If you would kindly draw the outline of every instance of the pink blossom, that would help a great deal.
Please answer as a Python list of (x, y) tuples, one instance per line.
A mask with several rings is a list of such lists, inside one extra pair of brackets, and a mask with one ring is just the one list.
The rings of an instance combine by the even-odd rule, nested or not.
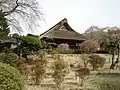
[(59, 44), (57, 48), (60, 50), (66, 51), (69, 50), (69, 45), (66, 43), (61, 43), (60, 46)]

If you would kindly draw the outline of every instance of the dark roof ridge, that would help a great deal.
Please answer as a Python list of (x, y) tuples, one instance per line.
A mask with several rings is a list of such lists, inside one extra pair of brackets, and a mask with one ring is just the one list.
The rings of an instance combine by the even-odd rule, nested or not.
[(54, 27), (60, 24), (61, 22), (61, 26), (62, 25), (66, 23), (68, 23), (68, 22), (67, 18), (64, 18), (56, 24), (46, 31), (40, 35), (40, 36), (48, 32), (49, 31)]

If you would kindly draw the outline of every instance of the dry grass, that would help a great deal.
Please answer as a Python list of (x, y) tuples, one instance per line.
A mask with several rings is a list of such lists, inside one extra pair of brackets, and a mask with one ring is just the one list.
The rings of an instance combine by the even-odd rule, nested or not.
[[(94, 79), (95, 77), (99, 77), (96, 75), (103, 73), (107, 73), (106, 75), (110, 73), (116, 73), (120, 72), (119, 70), (110, 70), (108, 69), (110, 65), (111, 61), (110, 60), (110, 55), (104, 55), (100, 54), (100, 56), (102, 56), (106, 58), (106, 63), (103, 68), (101, 68), (97, 71), (91, 71), (91, 75), (89, 76), (85, 82), (84, 86), (82, 87), (78, 86), (79, 80), (80, 79), (75, 79), (75, 75), (74, 71), (70, 70), (70, 73), (66, 75), (68, 76), (65, 77), (65, 80), (61, 86), (62, 90), (92, 90), (91, 87), (92, 89), (92, 85), (90, 84)], [(45, 78), (43, 80), (41, 84), (41, 86), (28, 85), (28, 90), (56, 90), (54, 80), (53, 82), (52, 74), (52, 70), (50, 69), (50, 65), (49, 65), (48, 65), (47, 73)], [(68, 60), (70, 64), (71, 63), (79, 62), (83, 63), (81, 59), (80, 60), (80, 55), (63, 55), (63, 56), (67, 62)], [(49, 59), (49, 63), (50, 64), (54, 61), (52, 59)], [(111, 76), (112, 77), (115, 75)]]

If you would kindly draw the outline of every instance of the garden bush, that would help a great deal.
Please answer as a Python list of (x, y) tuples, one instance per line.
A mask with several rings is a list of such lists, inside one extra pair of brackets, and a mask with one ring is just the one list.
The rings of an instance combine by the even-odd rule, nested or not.
[(92, 66), (93, 68), (93, 70), (98, 70), (99, 67), (103, 67), (106, 61), (106, 59), (105, 58), (98, 55), (90, 55), (89, 58), (90, 59), (89, 62)]
[(52, 68), (53, 68), (53, 72), (54, 71), (52, 76), (54, 80), (55, 84), (56, 82), (56, 86), (59, 90), (60, 88), (60, 86), (62, 82), (63, 82), (65, 77), (67, 73), (67, 71), (68, 63), (64, 61), (64, 60), (59, 57), (61, 56), (58, 56), (55, 61)]
[(42, 51), (37, 51), (35, 54), (34, 60), (32, 61), (34, 61), (32, 67), (31, 66), (32, 74), (32, 78), (34, 82), (35, 85), (37, 85), (41, 84), (42, 79), (43, 80), (46, 73), (46, 67), (47, 63), (46, 54), (45, 52), (41, 50)]
[(82, 66), (78, 67), (77, 66), (76, 73), (76, 74), (79, 78), (79, 82), (80, 84), (78, 85), (83, 86), (84, 84), (85, 78), (90, 75), (90, 70), (88, 68), (84, 67), (80, 67)]
[(26, 82), (24, 80), (23, 76), (20, 75), (19, 71), (15, 69), (15, 68), (10, 66), (10, 65), (3, 63), (0, 62), (0, 90), (26, 90)]
[[(27, 45), (28, 45), (32, 48), (43, 48), (41, 40), (37, 37), (31, 36), (15, 36), (16, 39), (22, 41), (22, 45), (23, 43)], [(37, 47), (34, 47), (35, 46)]]
[(50, 54), (72, 54), (74, 52), (69, 50), (68, 51), (58, 50), (60, 49), (52, 49), (54, 50), (47, 52)]
[(30, 71), (28, 67), (28, 64), (26, 63), (26, 59), (22, 57), (19, 57), (19, 61), (17, 65), (17, 69), (21, 72), (19, 73), (27, 77), (26, 80), (28, 78)]
[(86, 67), (87, 67), (89, 60), (88, 56), (90, 55), (86, 54), (82, 54), (80, 57), (83, 62), (85, 68)]
[(53, 51), (49, 51), (49, 54), (60, 54), (60, 51), (59, 51), (55, 49), (51, 50)]
[(19, 60), (19, 57), (14, 53), (1, 53), (0, 56), (0, 62), (1, 62), (11, 65), (9, 66), (17, 67), (17, 64)]

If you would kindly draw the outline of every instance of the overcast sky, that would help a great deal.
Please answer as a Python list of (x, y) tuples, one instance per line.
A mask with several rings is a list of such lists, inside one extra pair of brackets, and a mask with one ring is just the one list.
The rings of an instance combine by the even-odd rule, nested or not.
[(82, 33), (88, 28), (93, 25), (96, 26), (102, 26), (100, 27), (109, 26), (120, 26), (120, 0), (43, 0), (40, 2), (44, 12), (45, 16), (44, 15), (45, 19), (44, 23), (39, 29), (39, 33), (41, 33), (47, 30), (54, 25), (64, 18), (67, 18), (68, 20), (68, 22), (73, 29), (80, 33)]

